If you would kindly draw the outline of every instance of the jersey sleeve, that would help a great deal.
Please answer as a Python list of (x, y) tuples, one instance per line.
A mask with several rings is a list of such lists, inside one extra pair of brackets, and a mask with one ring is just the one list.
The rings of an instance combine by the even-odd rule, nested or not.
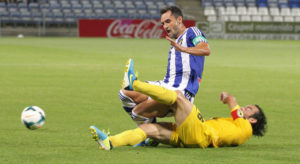
[(208, 42), (203, 32), (196, 27), (190, 27), (187, 32), (188, 37), (188, 41), (194, 46), (196, 46), (198, 43), (203, 42), (208, 43)]

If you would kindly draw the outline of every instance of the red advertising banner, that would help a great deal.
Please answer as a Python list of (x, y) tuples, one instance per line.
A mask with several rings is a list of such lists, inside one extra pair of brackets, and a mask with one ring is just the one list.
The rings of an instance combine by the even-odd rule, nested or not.
[[(165, 30), (163, 29), (160, 21), (158, 20), (152, 20), (130, 19), (114, 19), (98, 20), (82, 19), (80, 20), (79, 21), (79, 36), (82, 37), (107, 37), (112, 38), (116, 37), (123, 38), (161, 38), (165, 36), (166, 34)], [(184, 23), (186, 27), (196, 26), (195, 25), (195, 21), (191, 20), (184, 20)]]

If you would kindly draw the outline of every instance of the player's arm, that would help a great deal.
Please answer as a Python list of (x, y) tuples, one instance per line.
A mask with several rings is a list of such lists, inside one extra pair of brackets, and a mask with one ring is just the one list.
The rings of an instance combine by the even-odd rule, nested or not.
[(252, 133), (252, 129), (250, 123), (249, 125), (249, 121), (243, 118), (243, 113), (241, 110), (239, 105), (238, 105), (236, 100), (234, 96), (231, 95), (226, 92), (222, 92), (220, 98), (221, 101), (225, 104), (227, 104), (231, 111), (231, 115), (234, 121), (232, 122), (236, 125), (233, 127), (232, 126), (232, 131), (235, 133), (231, 133), (231, 137), (235, 138), (234, 139), (234, 145), (240, 145), (242, 144), (251, 137)]
[(240, 111), (240, 106), (238, 105), (236, 100), (234, 96), (231, 95), (226, 92), (222, 92), (220, 96), (220, 100), (225, 104), (227, 104), (231, 112), (231, 114), (234, 120), (235, 119), (243, 117), (243, 114), (241, 110)]
[(200, 56), (209, 56), (210, 52), (210, 49), (208, 43), (204, 42), (201, 42), (197, 43), (195, 47), (184, 47), (178, 44), (172, 39), (170, 37), (166, 36), (166, 39), (170, 41), (170, 43), (175, 49), (177, 51), (185, 52), (193, 55)]
[(236, 105), (238, 105), (236, 101), (235, 97), (226, 92), (222, 92), (220, 96), (220, 101), (224, 102), (223, 103), (228, 105), (229, 109), (233, 109)]

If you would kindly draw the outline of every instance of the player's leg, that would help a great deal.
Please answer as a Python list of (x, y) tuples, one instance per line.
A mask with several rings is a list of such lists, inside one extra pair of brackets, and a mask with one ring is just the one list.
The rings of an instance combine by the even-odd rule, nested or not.
[(150, 96), (152, 99), (156, 101), (171, 107), (174, 111), (175, 115), (175, 119), (177, 126), (181, 124), (189, 114), (192, 110), (193, 106), (193, 104), (187, 100), (184, 96), (181, 91), (177, 91), (169, 90), (165, 88), (158, 86), (153, 85), (137, 80), (133, 81), (133, 86), (134, 90)]
[[(145, 118), (152, 118), (156, 116), (157, 116), (161, 117), (166, 115), (169, 111), (169, 107), (168, 106), (173, 104), (176, 100), (177, 94), (173, 91), (160, 87), (156, 85), (153, 85), (138, 81), (136, 78), (133, 67), (133, 60), (129, 59), (126, 66), (125, 67), (125, 73), (123, 81), (123, 86), (127, 86), (125, 87), (130, 90), (134, 90), (147, 95), (153, 98), (155, 101), (151, 100), (153, 101), (148, 100), (144, 101), (135, 107), (132, 113), (132, 118), (137, 118), (140, 120), (146, 119), (147, 120), (143, 123), (147, 123), (148, 120)], [(188, 92), (186, 90), (185, 92), (185, 98), (189, 99), (189, 101), (193, 101), (194, 96)], [(137, 83), (135, 87), (134, 89), (134, 82)], [(131, 97), (134, 98), (133, 94)], [(131, 106), (130, 111), (132, 108)], [(127, 92), (130, 93), (130, 91)]]
[(100, 149), (109, 150), (113, 149), (114, 147), (130, 145), (135, 145), (145, 140), (147, 135), (146, 134), (141, 128), (131, 129), (133, 130), (127, 130), (118, 134), (113, 136), (109, 136), (104, 132), (100, 130), (95, 126), (90, 126), (90, 128), (89, 128), (92, 135), (92, 137), (99, 145), (99, 147)]
[(166, 144), (170, 144), (170, 140), (172, 136), (172, 134), (175, 129), (175, 127), (173, 123), (167, 122), (158, 122), (160, 123), (150, 124), (143, 124), (139, 126), (147, 135), (148, 138), (150, 138), (154, 139), (159, 142), (162, 143)]
[[(141, 125), (147, 123), (156, 123), (156, 117), (162, 117), (166, 115), (170, 109), (170, 107), (163, 104), (161, 104), (151, 99), (149, 99), (139, 104), (133, 109), (132, 114), (132, 119), (139, 125)], [(148, 139), (136, 145), (134, 145), (134, 147), (141, 146), (157, 146), (159, 143), (153, 139), (147, 138)]]
[(177, 98), (177, 94), (175, 91), (167, 89), (163, 87), (150, 84), (138, 80), (134, 80), (132, 84), (132, 86), (135, 92), (136, 91), (142, 93), (149, 96), (154, 100), (162, 104), (169, 106), (174, 104)]
[(211, 142), (209, 135), (208, 136), (209, 131), (204, 122), (202, 115), (195, 105), (188, 101), (180, 91), (177, 91), (177, 98), (176, 103), (172, 106), (175, 114), (175, 121), (177, 126), (176, 129), (176, 133), (173, 133), (173, 134), (170, 140), (170, 143), (180, 147), (197, 147), (206, 148)]
[(119, 91), (119, 97), (123, 105), (123, 109), (127, 112), (136, 123), (138, 125), (144, 123), (156, 122), (155, 119), (142, 116), (132, 111), (136, 105), (148, 100), (148, 96), (138, 92), (130, 90), (128, 90), (129, 86), (129, 78), (128, 73), (130, 70), (131, 68), (133, 71), (133, 60), (131, 59), (129, 59), (126, 64), (125, 66), (125, 70), (124, 77), (122, 81), (122, 88), (124, 88)]
[[(137, 109), (142, 109), (145, 111), (149, 111), (149, 113), (152, 113), (154, 108), (155, 109), (160, 108), (161, 104), (157, 103), (152, 100), (148, 100), (148, 96), (143, 94), (139, 92), (131, 91), (133, 90), (132, 85), (129, 84), (133, 82), (131, 78), (136, 79), (135, 75), (133, 71), (133, 60), (129, 59), (125, 67), (125, 70), (122, 87), (127, 89), (128, 90), (123, 89), (119, 92), (119, 96), (122, 103), (123, 103), (123, 107), (127, 113), (131, 115), (131, 117), (138, 125), (144, 123), (151, 123), (156, 122), (156, 120), (154, 116), (149, 117), (147, 116), (141, 115), (140, 110), (131, 111), (136, 107), (137, 103), (138, 104)], [(163, 111), (163, 110), (164, 109), (160, 110)]]
[[(182, 113), (182, 116), (179, 116), (175, 117), (176, 122), (179, 122), (176, 124), (180, 124), (188, 115), (192, 109), (193, 108), (193, 104), (186, 99), (183, 94), (179, 91), (180, 95), (179, 100), (180, 104), (175, 103), (177, 99), (177, 94), (175, 91), (164, 88), (160, 86), (154, 85), (137, 80), (136, 76), (133, 69), (133, 62), (131, 62), (131, 63), (127, 68), (128, 81), (129, 89), (132, 90), (136, 91), (149, 96), (154, 100), (159, 103), (164, 105), (169, 106), (175, 105), (174, 109), (176, 109), (175, 112), (179, 113)], [(178, 112), (177, 111), (178, 106), (179, 108)], [(184, 108), (187, 107), (186, 109)]]
[(138, 104), (142, 102), (147, 100), (148, 98), (149, 97), (145, 95), (138, 92), (125, 90), (126, 89), (121, 89), (119, 92), (119, 97), (123, 106), (123, 109), (131, 116), (133, 108)]
[(184, 122), (187, 117), (188, 117), (192, 110), (194, 105), (189, 101), (188, 101), (182, 93), (181, 91), (176, 91), (177, 95), (176, 105), (173, 105), (172, 108), (175, 114), (174, 118), (175, 118), (176, 125), (179, 126)]
[(172, 136), (172, 126), (168, 125), (172, 123), (165, 123), (159, 124), (161, 123), (156, 123), (154, 124), (151, 123), (147, 124), (143, 124), (138, 127), (138, 128), (131, 130), (127, 130), (116, 135), (112, 136), (109, 137), (110, 140), (114, 148), (115, 147), (130, 145), (135, 145), (143, 141), (147, 138), (152, 138), (166, 144), (169, 144), (170, 137)]
[(138, 92), (134, 91), (132, 91), (123, 89), (121, 90), (124, 94), (125, 95), (129, 97), (137, 104), (138, 104), (148, 99), (148, 96)]
[[(125, 82), (124, 86), (129, 86), (125, 88), (127, 88), (130, 90), (139, 92), (149, 96), (156, 100), (157, 102), (168, 105), (171, 105), (176, 101), (177, 95), (174, 91), (172, 93), (170, 90), (163, 88), (162, 87), (153, 85), (137, 80), (137, 78), (134, 72), (133, 64), (133, 60), (131, 59), (129, 59), (128, 63), (125, 68), (125, 76), (127, 73), (127, 80), (122, 80), (128, 82)], [(160, 89), (155, 89), (155, 88), (159, 88)]]
[[(126, 65), (125, 70), (126, 68), (126, 73), (128, 77), (128, 79), (122, 81), (127, 81), (129, 90), (133, 90), (149, 96), (157, 102), (151, 101), (144, 102), (141, 106), (146, 106), (148, 102), (150, 102), (147, 107), (150, 109), (154, 109), (159, 106), (164, 108), (160, 111), (166, 113), (166, 110), (163, 110), (163, 109), (167, 109), (166, 107), (175, 103), (177, 97), (177, 93), (175, 91), (169, 90), (160, 86), (150, 84), (136, 80), (136, 76), (133, 69), (133, 62), (131, 58), (129, 61), (130, 64)], [(142, 116), (138, 114), (133, 111), (132, 114), (132, 118), (137, 120), (138, 121), (142, 121), (146, 124), (149, 118)], [(164, 103), (164, 106), (160, 105)]]
[[(163, 104), (157, 102), (157, 101), (150, 99), (148, 100), (136, 105), (133, 110), (135, 114), (141, 115), (141, 116), (149, 118), (159, 117), (162, 118), (168, 116), (174, 116), (174, 114), (172, 110), (171, 111), (170, 106)], [(184, 97), (192, 103), (193, 103), (194, 97), (190, 92), (186, 91), (180, 91), (184, 93)]]
[(192, 110), (193, 108), (193, 104), (187, 100), (181, 91), (177, 91), (169, 90), (165, 88), (158, 86), (152, 85), (138, 80), (134, 80), (134, 82), (132, 83), (134, 90), (140, 92), (149, 96), (154, 100), (163, 104), (170, 106), (173, 110), (175, 114), (175, 119), (177, 127), (178, 126), (186, 119)]
[(134, 73), (133, 68), (129, 70), (128, 75), (130, 87), (131, 89), (147, 95), (151, 97), (154, 100), (158, 102), (163, 104), (168, 105), (172, 108), (175, 114), (175, 119), (177, 127), (176, 132), (172, 133), (172, 135), (170, 139), (170, 143), (175, 144), (178, 146), (188, 146), (186, 147), (192, 146), (196, 144), (200, 147), (206, 147), (210, 144), (205, 133), (205, 127), (203, 123), (204, 121), (201, 114), (195, 106), (190, 102), (186, 98), (181, 91), (177, 91), (169, 90), (165, 88), (158, 86), (153, 85), (137, 80)]
[[(152, 112), (152, 110), (150, 109), (148, 109), (154, 105), (150, 105), (153, 103), (156, 104), (157, 104), (157, 103), (152, 100), (148, 100), (148, 96), (138, 92), (132, 91), (130, 91), (122, 89), (121, 91), (120, 89), (119, 96), (121, 101), (123, 105), (123, 109), (130, 115), (134, 122), (138, 125), (145, 123), (152, 123), (156, 122), (155, 116), (151, 116), (150, 118), (147, 114), (144, 115), (132, 109), (136, 109), (137, 106), (139, 110), (140, 109), (143, 108), (144, 110), (148, 112)], [(158, 106), (154, 106), (154, 108), (159, 108)], [(151, 102), (153, 102), (152, 103), (148, 103)], [(162, 105), (160, 104), (158, 104), (158, 105)]]
[(175, 114), (175, 120), (178, 127), (186, 118), (192, 110), (193, 106), (193, 104), (187, 100), (184, 96), (181, 91), (177, 91), (169, 90), (165, 88), (158, 86), (149, 84), (138, 80), (134, 80), (132, 84), (134, 90), (140, 92), (149, 96), (154, 100), (161, 103), (166, 105), (173, 109), (173, 110)]
[(109, 136), (105, 133), (98, 129), (97, 127), (93, 126), (90, 127), (93, 139), (97, 141), (100, 146), (100, 148), (102, 148), (106, 150), (110, 150), (115, 147), (130, 145), (135, 145), (143, 141), (148, 137), (150, 137), (162, 142), (163, 143), (169, 144), (170, 138), (172, 135), (172, 123), (164, 123), (160, 124), (144, 124), (139, 127), (135, 129), (125, 131), (120, 133), (113, 136)]
[[(123, 104), (124, 109), (130, 109), (130, 113), (133, 120), (139, 125), (143, 123), (152, 123), (153, 119), (150, 118), (159, 117), (163, 117), (167, 115), (167, 114), (170, 110), (170, 106), (165, 104), (159, 103), (155, 100), (150, 99), (142, 102), (137, 105), (136, 104), (132, 103), (133, 104), (132, 108), (129, 108), (131, 104), (127, 102), (128, 101), (124, 101)], [(179, 109), (177, 113), (181, 113), (176, 115), (179, 115), (174, 117), (177, 118), (178, 122), (182, 122), (182, 120), (189, 114), (190, 110), (187, 109), (192, 109), (193, 104), (189, 102), (186, 98), (181, 92), (182, 91), (177, 91), (180, 98), (181, 99), (177, 100), (181, 102), (179, 106), (189, 106), (186, 108), (183, 107), (179, 108)], [(164, 96), (169, 94), (164, 94), (165, 91), (160, 91), (156, 93), (151, 93), (153, 94), (157, 94), (160, 96)], [(147, 88), (148, 84), (149, 83), (144, 83), (141, 88)], [(158, 86), (154, 86), (154, 88), (161, 88)], [(175, 94), (175, 91), (169, 90), (169, 92), (174, 92)], [(187, 112), (187, 114), (182, 114), (182, 112)], [(168, 90), (164, 88), (163, 88), (163, 90)], [(153, 89), (156, 90), (158, 89)], [(170, 98), (173, 99), (175, 98)], [(169, 104), (171, 103), (166, 103)]]
[(148, 83), (137, 80), (136, 79), (133, 70), (128, 74), (134, 74), (131, 76), (135, 78), (128, 80), (132, 82), (130, 83), (131, 87), (135, 91), (142, 93), (149, 96), (154, 100), (159, 103), (172, 107), (174, 111), (176, 124), (179, 125), (182, 123), (192, 110), (193, 106), (193, 104), (187, 100), (185, 96), (183, 95), (181, 91), (176, 91), (170, 90), (160, 86), (149, 84)]
[(148, 100), (141, 103), (135, 106), (133, 110), (134, 113), (140, 115), (144, 117), (150, 118), (159, 117), (164, 117), (170, 110), (170, 106), (163, 104), (157, 102), (157, 101), (150, 99), (148, 99)]
[(144, 94), (148, 95), (153, 99), (162, 103), (170, 106), (173, 110), (175, 114), (175, 119), (177, 127), (176, 132), (173, 131), (171, 137), (169, 135), (170, 144), (175, 146), (186, 147), (207, 147), (209, 144), (209, 139), (206, 135), (205, 127), (203, 123), (204, 122), (203, 118), (201, 114), (198, 110), (192, 103), (187, 100), (181, 91), (174, 91), (158, 86), (154, 86), (150, 84), (135, 80), (132, 85), (135, 91), (138, 91)]

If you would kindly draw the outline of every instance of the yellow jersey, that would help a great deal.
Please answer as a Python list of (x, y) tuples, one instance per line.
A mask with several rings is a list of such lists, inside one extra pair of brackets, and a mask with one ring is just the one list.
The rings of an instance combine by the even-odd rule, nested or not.
[(198, 147), (205, 148), (209, 146), (219, 147), (230, 146), (237, 146), (242, 144), (249, 139), (252, 135), (252, 127), (249, 121), (243, 118), (243, 114), (238, 105), (231, 111), (232, 118), (227, 118), (217, 117), (205, 121), (202, 116), (199, 110), (194, 105), (191, 112), (182, 124), (177, 127), (174, 125), (174, 129), (170, 140), (170, 144), (174, 146), (181, 147)]
[(227, 118), (217, 117), (209, 120), (207, 120), (203, 123), (211, 130), (208, 130), (212, 133), (210, 134), (211, 138), (211, 143), (212, 143), (214, 147), (233, 146), (237, 146), (242, 144), (248, 140), (252, 135), (252, 127), (250, 123), (247, 119), (241, 118), (235, 118), (237, 119), (231, 118)]

